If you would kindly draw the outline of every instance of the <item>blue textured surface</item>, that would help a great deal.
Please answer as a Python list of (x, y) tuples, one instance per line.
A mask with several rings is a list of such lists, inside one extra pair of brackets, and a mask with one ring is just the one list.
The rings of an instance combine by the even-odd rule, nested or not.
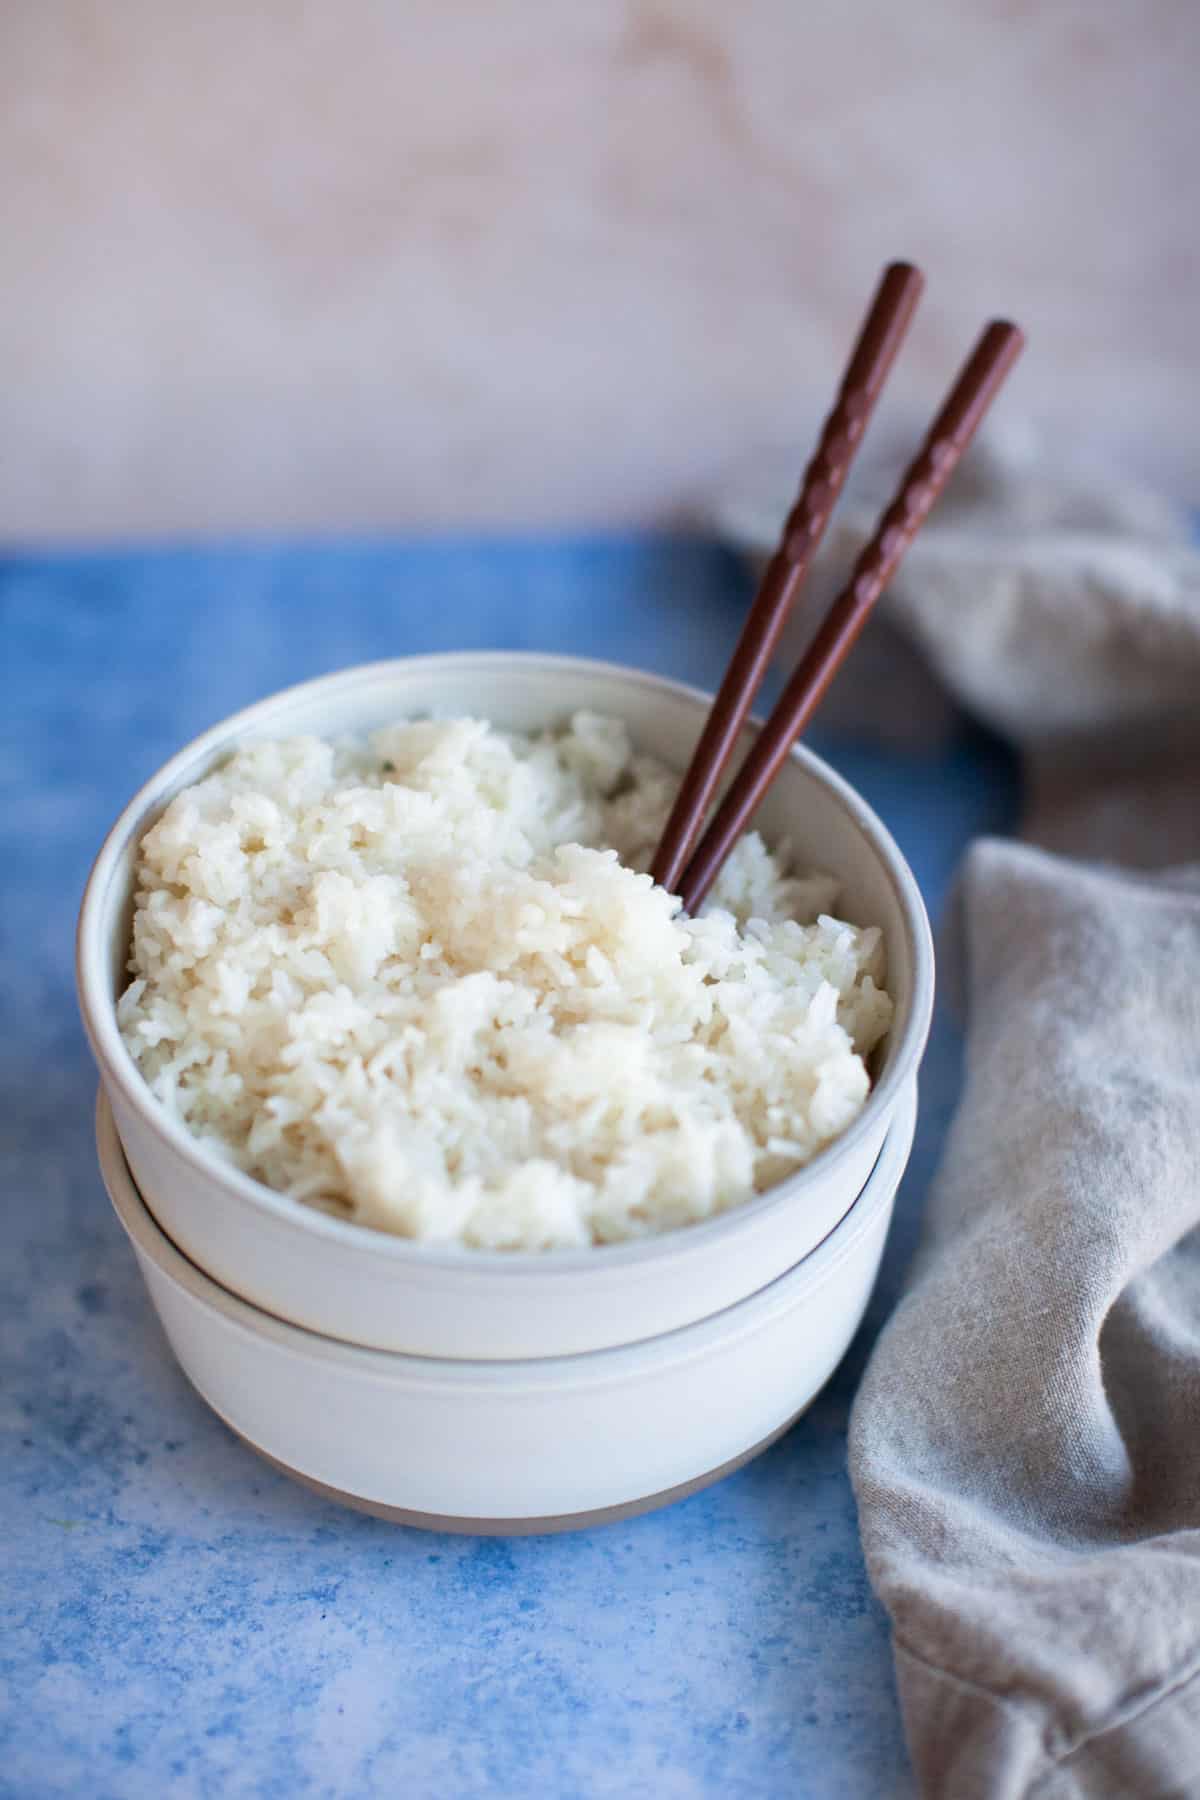
[[(0, 1500), (5, 1575), (0, 1653), (0, 1793), (13, 1796), (322, 1795), (641, 1797), (880, 1796), (908, 1791), (884, 1618), (867, 1585), (844, 1462), (847, 1408), (873, 1332), (895, 1297), (959, 1078), (956, 1034), (940, 1014), (923, 1076), (921, 1125), (879, 1288), (864, 1330), (831, 1387), (784, 1440), (734, 1478), (663, 1513), (584, 1534), (507, 1542), (432, 1536), (386, 1526), (320, 1502), (258, 1462), (201, 1404), (174, 1366), (96, 1172), (91, 1118), (95, 1081), (74, 1006), (70, 937), (86, 868), (120, 803), (177, 745), (238, 706), (294, 680), (380, 655), (477, 646), (548, 648), (638, 663), (711, 686), (733, 642), (746, 589), (737, 563), (703, 544), (593, 542), (260, 547), (0, 561), (3, 1005)], [(851, 741), (813, 739), (881, 811), (910, 857), (935, 914), (966, 838), (1011, 822), (1012, 770), (988, 742), (965, 731), (937, 756), (909, 758)]]

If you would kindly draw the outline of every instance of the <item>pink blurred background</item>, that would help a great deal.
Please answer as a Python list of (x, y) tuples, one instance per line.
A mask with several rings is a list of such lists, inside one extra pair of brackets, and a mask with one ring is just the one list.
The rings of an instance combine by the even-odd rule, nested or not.
[(799, 6), (786, 0), (602, 0), (566, 7), (549, 0), (350, 0), (331, 5), (9, 0), (0, 15), (0, 417), (0, 537), (73, 538), (292, 528), (578, 525), (668, 521), (709, 496), (764, 450), (808, 442), (879, 264), (897, 254), (921, 261), (930, 287), (890, 401), (892, 424), (926, 414), (985, 315), (1002, 311), (1024, 322), (1031, 342), (1005, 405), (1068, 455), (1112, 463), (1194, 501), (1196, 474), (1200, 9), (1189, 0), (936, 0)]

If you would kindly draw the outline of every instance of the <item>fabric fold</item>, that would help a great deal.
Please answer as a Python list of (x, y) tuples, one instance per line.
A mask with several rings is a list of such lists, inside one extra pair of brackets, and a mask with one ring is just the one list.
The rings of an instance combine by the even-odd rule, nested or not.
[[(970, 1033), (965, 1093), (950, 1135), (910, 1283), (869, 1364), (851, 1420), (851, 1460), (869, 1569), (896, 1627), (898, 1678), (916, 1766), (926, 1792), (951, 1796), (1025, 1794), (1102, 1734), (1115, 1757), (1123, 1725), (1200, 1669), (1200, 998), (1200, 870), (1142, 879), (1079, 866), (1025, 846), (985, 841), (971, 851), (961, 884)], [(1136, 1785), (1083, 1791), (1147, 1795), (1200, 1789), (1200, 1737), (1171, 1787), (1146, 1763)]]

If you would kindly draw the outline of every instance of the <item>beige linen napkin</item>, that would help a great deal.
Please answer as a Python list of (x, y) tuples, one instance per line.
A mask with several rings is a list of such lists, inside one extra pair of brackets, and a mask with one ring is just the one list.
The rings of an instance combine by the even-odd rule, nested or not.
[(1200, 869), (1155, 878), (1090, 868), (1026, 847), (985, 841), (971, 851), (962, 885), (969, 1005), (968, 1074), (908, 1290), (877, 1345), (853, 1411), (850, 1456), (869, 1570), (894, 1622), (897, 1672), (909, 1741), (923, 1792), (941, 1796), (1147, 1796), (1200, 1793), (1200, 1232)]
[[(961, 701), (1023, 746), (1031, 794), (1026, 844), (981, 841), (970, 851), (959, 886), (954, 934), (967, 1006), (967, 1078), (905, 1295), (878, 1342), (852, 1413), (850, 1461), (870, 1575), (893, 1620), (900, 1698), (921, 1792), (950, 1800), (1200, 1795), (1200, 559), (1157, 510), (1127, 495), (1080, 497), (1026, 464), (993, 456), (930, 526), (890, 597), (890, 613)], [(839, 535), (842, 561), (861, 537), (865, 514), (852, 513)]]

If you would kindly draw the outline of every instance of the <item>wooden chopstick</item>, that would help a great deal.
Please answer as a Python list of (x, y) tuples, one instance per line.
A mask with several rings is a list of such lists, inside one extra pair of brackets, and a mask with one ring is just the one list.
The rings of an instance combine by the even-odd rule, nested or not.
[(733, 845), (761, 801), (795, 741), (812, 716), (915, 535), (935, 503), (1022, 348), (1024, 336), (1014, 324), (996, 320), (986, 327), (869, 541), (749, 753), (686, 868), (678, 889), (686, 911), (694, 912), (703, 901)]
[(767, 567), (651, 864), (654, 880), (673, 892), (700, 834), (712, 796), (763, 679), (782, 630), (818, 546), (872, 412), (905, 335), (924, 284), (918, 269), (899, 261), (885, 268), (844, 373), (833, 409), (826, 420), (778, 546)]

